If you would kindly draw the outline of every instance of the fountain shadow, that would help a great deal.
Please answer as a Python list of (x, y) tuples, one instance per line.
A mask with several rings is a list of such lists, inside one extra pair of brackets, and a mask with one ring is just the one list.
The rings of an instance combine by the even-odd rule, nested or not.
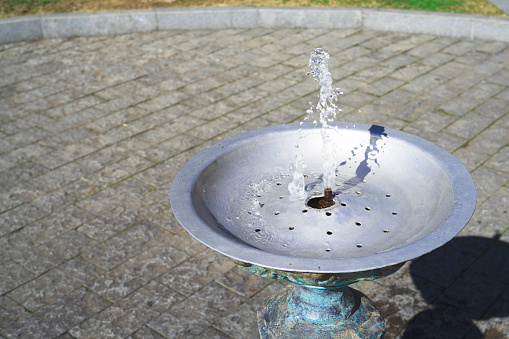
[[(406, 339), (434, 339), (445, 338), (449, 339), (462, 338), (472, 339), (485, 338), (509, 338), (509, 333), (503, 333), (495, 327), (479, 329), (473, 321), (486, 321), (493, 318), (509, 316), (509, 301), (501, 299), (509, 284), (509, 243), (500, 240), (500, 235), (492, 239), (480, 237), (466, 236), (468, 237), (457, 237), (445, 245), (419, 259), (411, 264), (410, 271), (412, 279), (421, 294), (432, 307), (419, 313), (410, 320), (401, 338)], [(436, 286), (430, 289), (430, 285)]]

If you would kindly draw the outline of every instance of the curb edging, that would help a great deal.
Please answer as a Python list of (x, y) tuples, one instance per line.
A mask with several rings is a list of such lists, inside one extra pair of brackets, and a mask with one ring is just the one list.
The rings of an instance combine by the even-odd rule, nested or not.
[(32, 41), (50, 38), (65, 38), (77, 36), (94, 36), (170, 30), (177, 29), (184, 30), (203, 29), (250, 28), (285, 28), (292, 27), (315, 28), (362, 28), (374, 30), (468, 38), (509, 42), (509, 18), (460, 14), (386, 9), (354, 8), (291, 7), (202, 7), (198, 8), (166, 8), (86, 13), (70, 13), (41, 15), (0, 19), (0, 44), (24, 41)]

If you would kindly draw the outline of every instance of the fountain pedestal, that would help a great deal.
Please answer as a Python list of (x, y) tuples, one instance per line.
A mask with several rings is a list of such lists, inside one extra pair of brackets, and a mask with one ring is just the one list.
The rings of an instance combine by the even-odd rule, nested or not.
[(275, 295), (267, 300), (264, 305), (258, 311), (258, 325), (261, 338), (266, 339), (286, 338), (290, 339), (299, 338), (382, 338), (385, 331), (385, 321), (372, 301), (360, 292), (347, 286), (323, 288), (302, 286), (293, 284), (282, 289)]
[(405, 264), (402, 263), (372, 270), (350, 273), (320, 273), (292, 272), (262, 267), (236, 260), (232, 260), (238, 267), (251, 273), (262, 277), (289, 281), (293, 283), (284, 288), (267, 300), (258, 311), (258, 326), (261, 339), (298, 338), (356, 338), (371, 339), (382, 338), (385, 331), (385, 321), (373, 302), (366, 295), (348, 286), (358, 281), (378, 279), (389, 275), (400, 269)]

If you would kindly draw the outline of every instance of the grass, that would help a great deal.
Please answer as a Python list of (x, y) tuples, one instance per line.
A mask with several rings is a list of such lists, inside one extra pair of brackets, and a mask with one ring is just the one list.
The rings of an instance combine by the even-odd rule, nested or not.
[(389, 8), (460, 13), (508, 17), (501, 10), (485, 0), (0, 0), (0, 17), (6, 17), (39, 14), (66, 12), (83, 12), (133, 9), (141, 9), (165, 7), (225, 6), (312, 6), (345, 7)]

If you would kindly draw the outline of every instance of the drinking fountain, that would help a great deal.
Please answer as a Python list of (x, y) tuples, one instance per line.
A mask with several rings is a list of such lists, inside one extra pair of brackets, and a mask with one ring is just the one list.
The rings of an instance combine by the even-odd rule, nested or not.
[[(474, 182), (464, 165), (447, 151), (419, 137), (400, 131), (375, 125), (346, 122), (329, 122), (331, 129), (327, 140), (334, 144), (333, 152), (338, 162), (335, 166), (333, 184), (325, 184), (322, 165), (325, 156), (323, 130), (312, 123), (294, 123), (263, 128), (235, 136), (211, 146), (190, 160), (180, 171), (173, 182), (170, 194), (171, 206), (178, 221), (197, 240), (227, 257), (244, 270), (263, 277), (286, 280), (292, 283), (267, 300), (257, 313), (260, 338), (383, 338), (386, 323), (370, 298), (348, 286), (358, 281), (382, 278), (397, 271), (405, 262), (418, 258), (451, 240), (468, 223), (475, 209), (476, 197)], [(303, 195), (291, 194), (289, 189), (296, 176), (303, 180)], [(304, 165), (301, 173), (294, 174), (296, 145)]]

